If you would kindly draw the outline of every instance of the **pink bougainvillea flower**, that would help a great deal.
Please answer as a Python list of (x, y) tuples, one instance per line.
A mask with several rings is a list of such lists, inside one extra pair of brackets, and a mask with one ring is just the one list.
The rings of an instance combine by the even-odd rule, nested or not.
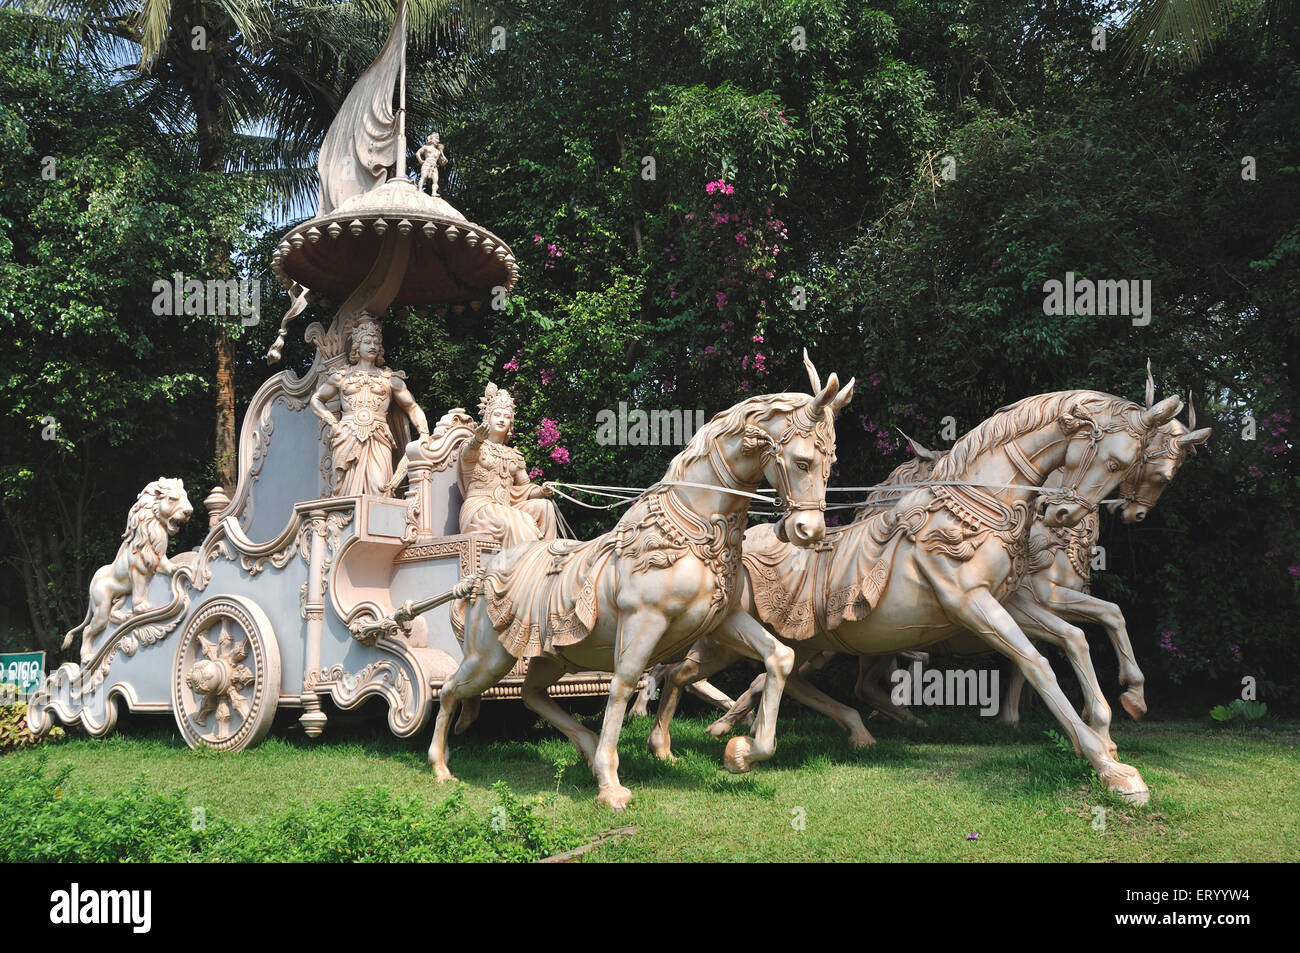
[(716, 306), (718, 310), (722, 310), (727, 305), (727, 295), (723, 292), (716, 292), (715, 294)]
[(528, 471), (529, 480), (535, 480), (541, 477), (544, 472), (542, 468), (539, 467), (535, 467)]
[(571, 462), (570, 455), (566, 448), (557, 446), (550, 452), (550, 458), (558, 464), (567, 464)]
[(558, 441), (560, 434), (558, 424), (556, 421), (549, 418), (543, 418), (536, 430), (536, 434), (538, 446), (543, 449), (555, 445)]

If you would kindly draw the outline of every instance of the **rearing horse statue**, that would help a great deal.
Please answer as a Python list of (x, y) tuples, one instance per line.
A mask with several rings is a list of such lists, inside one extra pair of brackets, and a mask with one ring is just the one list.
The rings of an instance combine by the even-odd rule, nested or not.
[[(1091, 622), (1104, 626), (1119, 659), (1122, 707), (1136, 720), (1145, 714), (1144, 678), (1134, 656), (1123, 613), (1117, 605), (1090, 594), (1090, 564), (1099, 533), (1099, 517), (1094, 512), (1074, 526), (1048, 529), (1037, 519), (1029, 534), (1030, 571), (1003, 605), (1028, 637), (1053, 644), (1065, 651), (1085, 694), (1082, 717), (1104, 739), (1114, 758), (1115, 747), (1109, 733), (1111, 714), (1093, 667), (1085, 633), (1072, 623)], [(1137, 466), (1120, 485), (1118, 512), (1125, 523), (1141, 522), (1191, 453), (1212, 434), (1210, 428), (1196, 429), (1195, 413), (1189, 401), (1189, 425), (1172, 420), (1159, 427)], [(894, 656), (861, 657), (854, 695), (886, 718), (906, 724), (925, 725), (921, 720), (892, 702), (888, 682), (897, 664)], [(734, 704), (703, 680), (690, 686), (726, 712), (707, 729), (714, 737), (725, 737), (751, 710), (765, 679), (761, 674)], [(926, 480), (933, 463), (945, 456), (943, 451), (931, 451), (912, 441), (917, 456), (894, 470), (884, 484), (897, 487)], [(1019, 722), (1019, 700), (1026, 682), (1021, 671), (1013, 666), (998, 714), (998, 722), (1016, 727)], [(974, 656), (991, 652), (986, 642), (966, 632), (932, 648), (957, 656)], [(805, 662), (791, 678), (806, 678), (812, 670), (823, 667), (834, 653), (824, 653)], [(892, 506), (892, 500), (883, 496), (858, 510), (858, 520)], [(823, 712), (838, 720), (841, 708)], [(855, 725), (839, 721), (844, 730), (853, 732)]]
[[(893, 508), (831, 532), (816, 552), (797, 551), (781, 543), (768, 527), (756, 526), (745, 535), (742, 604), (794, 648), (797, 662), (826, 651), (876, 656), (925, 647), (967, 628), (1014, 662), (1043, 697), (1079, 753), (1090, 761), (1106, 785), (1132, 802), (1144, 803), (1150, 795), (1137, 770), (1116, 760), (1107, 741), (1081, 720), (1064, 695), (1048, 663), (1000, 603), (1029, 569), (1028, 535), (1036, 509), (1041, 507), (1045, 526), (1070, 526), (1087, 516), (1138, 462), (1154, 429), (1178, 414), (1182, 402), (1174, 396), (1149, 409), (1111, 395), (1085, 390), (1038, 395), (1005, 408), (960, 439), (932, 471), (931, 484), (911, 490)], [(683, 685), (717, 671), (742, 652), (706, 639), (668, 676), (649, 744), (656, 755), (671, 757), (669, 725)], [(789, 695), (820, 709), (839, 708), (854, 727), (850, 740), (864, 744), (872, 741), (856, 712), (796, 677), (787, 684)], [(1064, 467), (1062, 486), (1044, 489), (1049, 474)]]
[[(737, 605), (742, 539), (751, 499), (765, 477), (776, 490), (785, 512), (775, 532), (796, 548), (816, 545), (824, 536), (825, 489), (835, 451), (834, 417), (851, 399), (854, 381), (842, 389), (833, 373), (824, 387), (804, 353), (814, 395), (791, 393), (755, 396), (712, 418), (672, 462), (664, 478), (641, 495), (611, 531), (589, 542), (564, 540), (524, 542), (491, 557), (475, 579), (463, 580), (451, 608), (452, 624), (464, 644), (465, 659), (443, 687), (429, 757), (439, 782), (453, 779), (446, 762), (450, 722), (462, 700), (474, 699), (505, 676), (521, 657), (529, 660), (522, 694), (526, 705), (569, 736), (587, 760), (599, 782), (598, 802), (622, 810), (632, 795), (619, 781), (617, 745), (627, 704), (643, 671), (657, 662), (681, 657), (694, 641), (706, 635), (764, 661), (767, 680), (753, 738), (732, 738), (724, 752), (728, 770), (745, 771), (774, 753), (776, 710), (795, 655)], [(599, 738), (548, 697), (547, 689), (567, 671), (613, 671), (609, 697)]]

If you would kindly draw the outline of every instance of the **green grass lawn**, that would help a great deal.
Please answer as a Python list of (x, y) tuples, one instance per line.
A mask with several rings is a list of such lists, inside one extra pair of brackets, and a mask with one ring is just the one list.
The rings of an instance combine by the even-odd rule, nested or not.
[[(1265, 732), (1215, 729), (1207, 722), (1118, 723), (1114, 735), (1123, 759), (1139, 768), (1153, 793), (1146, 808), (1128, 807), (1099, 790), (1085, 762), (1059, 750), (1045, 732), (1055, 726), (1040, 713), (1016, 732), (964, 712), (926, 713), (930, 728), (908, 729), (870, 720), (877, 746), (852, 750), (829, 721), (808, 713), (788, 713), (780, 722), (776, 757), (747, 776), (730, 776), (721, 766), (722, 745), (704, 733), (709, 717), (682, 717), (674, 724), (677, 764), (660, 764), (644, 751), (650, 719), (629, 719), (620, 748), (622, 778), (636, 798), (621, 816), (595, 805), (596, 783), (567, 741), (514, 706), (491, 703), (468, 735), (453, 739), (451, 761), (473, 810), (486, 813), (496, 801), (490, 786), (501, 778), (526, 800), (543, 799), (536, 813), (575, 830), (584, 841), (610, 828), (636, 824), (637, 833), (605, 844), (583, 858), (590, 861), (641, 860), (688, 861), (783, 860), (1294, 861), (1300, 859), (1300, 725), (1286, 721)], [(437, 786), (424, 760), (428, 732), (404, 742), (384, 735), (382, 725), (334, 718), (322, 739), (310, 742), (286, 719), (261, 746), (232, 756), (189, 751), (168, 718), (137, 719), (103, 741), (78, 736), (47, 748), (50, 768), (72, 764), (68, 794), (112, 795), (143, 775), (154, 792), (184, 791), (186, 803), (235, 825), (270, 820), (292, 806), (337, 799), (353, 788), (384, 786), (395, 794), (437, 805), (454, 786)], [(28, 750), (0, 757), (0, 778), (37, 756)], [(585, 722), (598, 728), (597, 704), (582, 702)], [(1105, 830), (1094, 830), (1095, 807), (1105, 807)], [(568, 762), (557, 783), (557, 765)]]

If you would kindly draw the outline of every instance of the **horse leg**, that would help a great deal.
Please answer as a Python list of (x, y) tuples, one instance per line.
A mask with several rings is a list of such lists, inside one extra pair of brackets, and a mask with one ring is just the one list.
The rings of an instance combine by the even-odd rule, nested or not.
[(565, 667), (560, 660), (549, 656), (537, 656), (530, 660), (522, 689), (522, 699), (525, 705), (561, 731), (573, 742), (591, 767), (594, 759), (597, 739), (596, 733), (583, 726), (568, 712), (549, 696), (548, 689), (564, 675)]
[(1063, 649), (1067, 654), (1085, 695), (1084, 719), (1106, 744), (1108, 756), (1115, 760), (1118, 755), (1117, 748), (1110, 736), (1111, 710), (1105, 699), (1092, 663), (1086, 638), (1082, 630), (1058, 617), (1045, 607), (1041, 606), (1030, 597), (1017, 593), (1003, 604), (1028, 636), (1036, 636)]
[[(727, 706), (719, 705), (726, 713), (710, 725), (707, 731), (711, 736), (720, 739), (731, 733), (743, 716), (752, 730), (755, 720), (755, 710), (766, 683), (766, 674), (760, 673), (746, 690), (734, 703), (727, 699)], [(835, 652), (822, 652), (811, 657), (799, 667), (798, 674), (806, 679), (812, 672), (822, 669), (834, 656)]]
[(686, 686), (688, 691), (724, 712), (729, 710), (733, 704), (732, 699), (705, 679), (700, 680)]
[(854, 690), (854, 695), (884, 717), (902, 724), (926, 728), (926, 723), (902, 706), (894, 704), (890, 692), (881, 687), (881, 682), (889, 682), (898, 667), (896, 655), (861, 657), (859, 661), (859, 674)]
[(627, 714), (631, 717), (649, 717), (648, 704), (655, 692), (656, 686), (661, 680), (666, 666), (661, 664), (653, 667), (645, 673), (645, 684), (637, 695)]
[(724, 764), (730, 772), (739, 773), (751, 770), (754, 762), (768, 760), (775, 752), (775, 726), (782, 692), (794, 667), (795, 653), (772, 635), (746, 612), (736, 610), (730, 613), (714, 633), (715, 638), (745, 654), (760, 658), (765, 666), (767, 677), (763, 688), (762, 699), (752, 736), (735, 737), (728, 742), (724, 754)]
[(676, 761), (671, 751), (671, 737), (670, 726), (683, 692), (691, 684), (719, 671), (738, 657), (735, 653), (706, 637), (697, 641), (683, 661), (666, 667), (655, 723), (648, 737), (647, 748), (659, 760)]
[(1089, 761), (1107, 787), (1132, 804), (1144, 804), (1149, 800), (1150, 792), (1137, 770), (1109, 757), (1104, 739), (1080, 719), (1064, 695), (1048, 662), (1035, 648), (1007, 611), (985, 587), (959, 594), (947, 606), (952, 618), (983, 638), (998, 651), (1014, 661), (1037, 691), (1072, 741), (1076, 751)]
[(850, 744), (856, 747), (867, 747), (875, 744), (875, 739), (866, 728), (857, 710), (834, 699), (806, 680), (800, 675), (792, 675), (786, 685), (786, 693), (803, 704), (826, 715), (839, 724), (848, 734)]
[(617, 747), (626, 710), (632, 693), (669, 624), (661, 612), (644, 607), (619, 617), (616, 645), (623, 647), (616, 655), (604, 720), (592, 764), (599, 788), (597, 802), (615, 810), (623, 810), (631, 799), (631, 792), (620, 783), (617, 772), (619, 763)]
[(747, 718), (752, 729), (754, 718), (754, 711), (766, 685), (766, 674), (761, 673), (752, 681), (750, 685), (725, 712), (706, 729), (707, 733), (714, 738), (721, 739), (732, 733), (742, 718)]
[[(456, 780), (447, 766), (447, 742), (453, 718), (462, 699), (476, 698), (506, 675), (517, 661), (495, 638), (495, 632), (485, 619), (480, 621), (472, 617), (467, 622), (465, 634), (466, 655), (455, 672), (443, 685), (439, 694), (439, 709), (428, 754), (428, 760), (439, 783)], [(487, 628), (487, 633), (480, 636), (479, 627)]]
[(1137, 663), (1129, 638), (1123, 613), (1117, 605), (1088, 594), (1053, 585), (1045, 604), (1062, 617), (1073, 621), (1096, 622), (1105, 628), (1118, 657), (1120, 668), (1120, 683), (1127, 688), (1120, 696), (1121, 703), (1132, 719), (1140, 720), (1147, 710), (1144, 694), (1144, 676)]
[(1008, 684), (1005, 690), (1001, 710), (996, 718), (999, 723), (1014, 728), (1018, 728), (1020, 723), (1019, 712), (1019, 704), (1025, 683), (1025, 678), (1019, 667), (1012, 666), (1009, 676)]

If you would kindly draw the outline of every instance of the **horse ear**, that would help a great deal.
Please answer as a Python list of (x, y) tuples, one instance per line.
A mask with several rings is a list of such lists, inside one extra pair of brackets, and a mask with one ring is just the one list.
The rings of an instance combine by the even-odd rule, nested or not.
[(1203, 428), (1182, 435), (1176, 439), (1176, 445), (1180, 450), (1185, 447), (1189, 447), (1193, 448), (1207, 441), (1212, 434), (1212, 428)]
[(816, 393), (813, 405), (814, 415), (819, 416), (823, 410), (831, 405), (840, 389), (839, 381), (836, 373), (832, 372), (827, 381), (825, 387)]
[(925, 447), (905, 433), (900, 430), (899, 431), (908, 442), (914, 453), (918, 457), (931, 462), (937, 458), (935, 452)]
[(1193, 396), (1191, 389), (1189, 387), (1188, 398), (1188, 403), (1189, 417), (1188, 430), (1196, 430), (1196, 415), (1194, 407)]
[(1152, 374), (1150, 358), (1148, 358), (1146, 365), (1147, 375), (1146, 379), (1145, 400), (1145, 408), (1150, 409), (1154, 403), (1155, 395), (1155, 386)]
[(815, 395), (819, 394), (822, 388), (820, 377), (809, 357), (805, 347), (803, 350), (803, 362), (808, 373), (811, 387), (811, 392)]
[(830, 407), (834, 416), (838, 416), (839, 412), (849, 403), (854, 393), (856, 378), (851, 378), (849, 382), (842, 388), (838, 394), (831, 402)]
[(1142, 413), (1143, 424), (1148, 428), (1156, 427), (1174, 418), (1182, 410), (1182, 403), (1181, 398), (1175, 395), (1165, 399)]

